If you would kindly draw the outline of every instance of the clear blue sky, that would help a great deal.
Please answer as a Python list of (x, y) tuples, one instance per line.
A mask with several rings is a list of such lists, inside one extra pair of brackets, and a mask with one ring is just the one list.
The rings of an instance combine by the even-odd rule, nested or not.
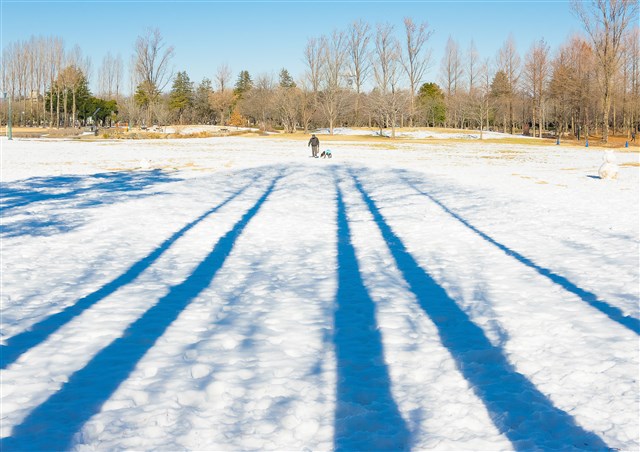
[(416, 1), (410, 2), (396, 1), (239, 1), (235, 2), (207, 1), (55, 1), (1, 0), (2, 47), (12, 41), (28, 39), (33, 36), (62, 36), (68, 49), (78, 44), (85, 55), (90, 55), (94, 72), (100, 67), (104, 55), (109, 51), (114, 55), (120, 54), (126, 65), (133, 52), (134, 41), (149, 27), (159, 28), (166, 42), (175, 47), (174, 67), (176, 71), (186, 70), (192, 80), (198, 82), (204, 77), (212, 78), (218, 66), (225, 63), (232, 69), (234, 84), (239, 70), (248, 70), (253, 77), (261, 73), (278, 73), (283, 66), (296, 78), (304, 73), (303, 51), (308, 38), (330, 33), (335, 29), (345, 29), (352, 21), (361, 19), (371, 24), (388, 23), (395, 25), (398, 37), (402, 31), (404, 17), (410, 17), (417, 23), (427, 21), (434, 33), (428, 44), (432, 51), (431, 68), (425, 81), (438, 81), (440, 63), (447, 39), (451, 35), (465, 52), (472, 38), (481, 56), (493, 58), (511, 33), (522, 56), (535, 40), (544, 38), (554, 51), (569, 36), (583, 30), (571, 11), (569, 1)]

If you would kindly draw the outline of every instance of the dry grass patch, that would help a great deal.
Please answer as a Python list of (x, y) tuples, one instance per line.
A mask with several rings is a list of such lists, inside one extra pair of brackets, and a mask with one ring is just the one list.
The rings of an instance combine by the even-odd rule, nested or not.
[(505, 160), (513, 160), (517, 158), (517, 156), (515, 155), (483, 155), (479, 158), (486, 159)]

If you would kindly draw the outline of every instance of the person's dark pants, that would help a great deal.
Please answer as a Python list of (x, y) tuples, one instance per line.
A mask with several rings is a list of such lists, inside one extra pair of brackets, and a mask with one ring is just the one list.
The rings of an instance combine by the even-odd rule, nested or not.
[(314, 157), (318, 156), (319, 148), (319, 146), (312, 146), (312, 156)]

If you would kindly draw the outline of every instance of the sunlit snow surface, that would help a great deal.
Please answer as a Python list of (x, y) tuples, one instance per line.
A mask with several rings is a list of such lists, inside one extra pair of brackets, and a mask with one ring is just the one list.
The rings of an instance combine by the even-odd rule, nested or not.
[(638, 153), (618, 153), (619, 180), (600, 180), (597, 174), (603, 152), (596, 149), (471, 143), (403, 144), (330, 143), (333, 160), (312, 159), (306, 142), (234, 137), (189, 140), (102, 142), (16, 140), (2, 144), (2, 450), (380, 450), (639, 449), (638, 412), (638, 215)]

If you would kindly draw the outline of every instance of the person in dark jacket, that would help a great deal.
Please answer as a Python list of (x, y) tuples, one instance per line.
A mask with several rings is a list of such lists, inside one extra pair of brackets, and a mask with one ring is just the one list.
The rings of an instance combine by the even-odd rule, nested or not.
[(311, 146), (312, 150), (312, 157), (318, 158), (319, 146), (319, 139), (314, 135), (316, 134), (312, 134), (312, 136), (310, 140), (309, 139), (308, 147)]

